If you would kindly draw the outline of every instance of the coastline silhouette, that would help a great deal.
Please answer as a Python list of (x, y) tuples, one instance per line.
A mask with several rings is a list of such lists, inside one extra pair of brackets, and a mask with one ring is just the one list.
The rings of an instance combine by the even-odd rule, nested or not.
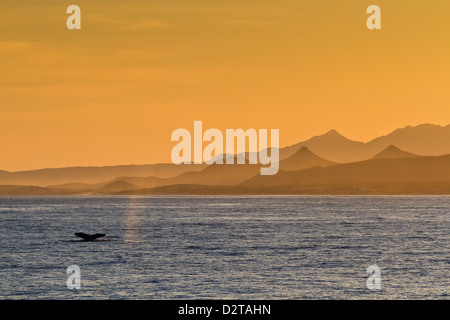
[(217, 195), (238, 194), (450, 194), (450, 124), (444, 127), (428, 124), (413, 127), (409, 126), (394, 131), (388, 135), (376, 138), (366, 143), (349, 140), (334, 130), (291, 146), (280, 148), (280, 171), (274, 176), (259, 176), (260, 164), (248, 164), (220, 165), (213, 164), (183, 165), (166, 164), (132, 165), (101, 167), (79, 167), (12, 172), (0, 171), (0, 195), (142, 195), (213, 194)]

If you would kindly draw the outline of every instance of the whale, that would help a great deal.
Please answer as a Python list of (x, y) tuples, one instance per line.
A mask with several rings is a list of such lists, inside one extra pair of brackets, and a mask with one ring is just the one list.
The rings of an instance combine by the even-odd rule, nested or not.
[(81, 238), (85, 241), (94, 241), (99, 238), (104, 237), (106, 241), (106, 234), (102, 234), (98, 233), (91, 235), (83, 233), (73, 233), (77, 236)]

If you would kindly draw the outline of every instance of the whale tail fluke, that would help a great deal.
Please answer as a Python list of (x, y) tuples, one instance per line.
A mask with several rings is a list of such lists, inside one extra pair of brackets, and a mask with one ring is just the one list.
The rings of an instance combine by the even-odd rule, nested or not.
[(104, 237), (106, 238), (106, 234), (101, 234), (99, 233), (91, 235), (83, 233), (75, 233), (75, 235), (81, 238), (85, 241), (93, 241), (99, 238)]

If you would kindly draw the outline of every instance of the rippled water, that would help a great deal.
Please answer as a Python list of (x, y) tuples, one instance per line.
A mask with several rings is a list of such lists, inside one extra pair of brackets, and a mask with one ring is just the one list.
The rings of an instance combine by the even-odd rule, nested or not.
[[(450, 299), (450, 256), (450, 197), (414, 197), (314, 196), (282, 197), (0, 197), (0, 299), (70, 299), (74, 298), (117, 299), (202, 299), (206, 298), (261, 299), (375, 299), (419, 298)], [(367, 268), (375, 264), (381, 268), (381, 290), (372, 291), (366, 288)], [(72, 242), (74, 232), (108, 233), (109, 242)], [(81, 269), (81, 290), (68, 290), (66, 268), (77, 264)]]

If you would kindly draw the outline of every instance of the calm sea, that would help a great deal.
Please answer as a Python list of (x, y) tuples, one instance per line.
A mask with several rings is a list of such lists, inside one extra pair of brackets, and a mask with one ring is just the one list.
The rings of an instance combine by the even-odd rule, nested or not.
[[(450, 197), (356, 196), (280, 196), (276, 197), (0, 197), (0, 299), (257, 299), (450, 299)], [(81, 271), (81, 290), (69, 290), (66, 284), (67, 266), (78, 265)], [(377, 264), (381, 273), (381, 290), (369, 290), (366, 285), (367, 267)], [(74, 232), (107, 233), (108, 242), (72, 242)]]

